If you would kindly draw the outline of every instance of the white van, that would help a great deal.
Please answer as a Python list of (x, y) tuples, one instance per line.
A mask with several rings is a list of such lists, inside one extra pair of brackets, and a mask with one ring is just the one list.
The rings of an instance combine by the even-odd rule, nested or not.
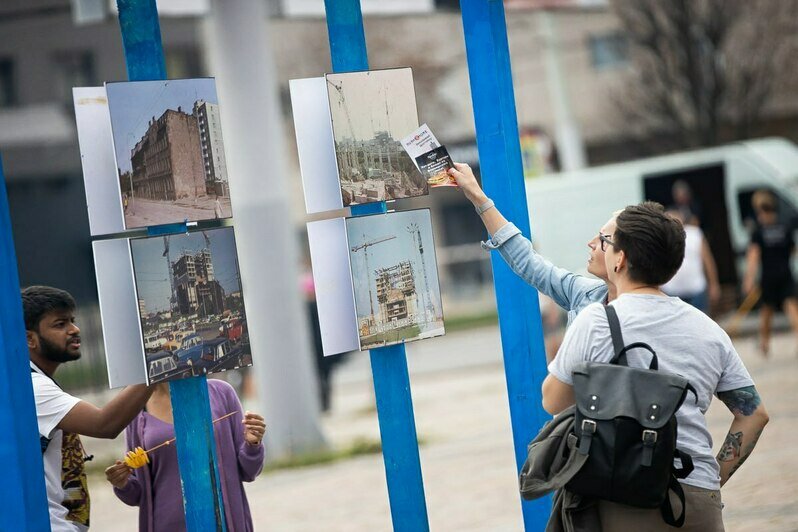
[(528, 180), (525, 184), (531, 223), (532, 238), (537, 250), (558, 266), (580, 273), (585, 273), (588, 254), (586, 244), (615, 211), (644, 200), (655, 200), (667, 206), (672, 203), (671, 187), (677, 179), (688, 183), (701, 210), (701, 224), (716, 260), (721, 284), (737, 286), (743, 273), (740, 259), (744, 254), (750, 237), (745, 225), (754, 220), (750, 200), (754, 190), (768, 188), (779, 198), (780, 212), (785, 220), (798, 221), (798, 146), (784, 139), (769, 138), (597, 167), (571, 172), (549, 175)]

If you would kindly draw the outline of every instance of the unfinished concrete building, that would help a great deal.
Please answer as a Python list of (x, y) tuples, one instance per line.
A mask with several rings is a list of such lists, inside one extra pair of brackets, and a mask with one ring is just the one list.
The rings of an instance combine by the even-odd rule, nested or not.
[(184, 316), (195, 314), (201, 317), (221, 314), (225, 309), (225, 296), (223, 288), (215, 278), (214, 273), (211, 252), (206, 248), (195, 253), (184, 253), (177, 261), (172, 264), (172, 270), (178, 310)]
[(378, 322), (386, 329), (397, 328), (415, 323), (417, 314), (418, 299), (411, 261), (403, 261), (393, 266), (376, 270), (376, 289), (379, 306)]

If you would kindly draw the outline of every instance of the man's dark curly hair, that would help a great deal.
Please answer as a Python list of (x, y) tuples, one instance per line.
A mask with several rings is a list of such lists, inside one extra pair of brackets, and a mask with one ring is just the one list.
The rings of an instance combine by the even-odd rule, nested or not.
[(38, 329), (39, 324), (43, 316), (49, 312), (54, 311), (73, 311), (76, 307), (76, 303), (73, 297), (67, 292), (57, 288), (46, 286), (31, 286), (23, 289), (21, 293), (22, 297), (25, 326), (26, 330), (34, 331)]
[(658, 203), (647, 201), (637, 205), (627, 206), (616, 218), (616, 227), (614, 235), (614, 241), (618, 249), (623, 250), (626, 256), (630, 280), (659, 287), (669, 281), (679, 269), (684, 259), (686, 235), (681, 222), (667, 215), (662, 205)]

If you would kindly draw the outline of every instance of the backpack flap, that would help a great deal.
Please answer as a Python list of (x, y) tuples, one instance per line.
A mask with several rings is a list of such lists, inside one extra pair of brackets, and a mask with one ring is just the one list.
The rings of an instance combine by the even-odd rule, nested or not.
[(655, 430), (662, 428), (679, 408), (685, 398), (688, 381), (683, 377), (651, 370), (611, 364), (592, 362), (581, 362), (573, 370), (573, 386), (577, 408), (583, 417), (594, 420), (609, 420), (620, 417), (624, 417), (636, 420), (643, 428)]

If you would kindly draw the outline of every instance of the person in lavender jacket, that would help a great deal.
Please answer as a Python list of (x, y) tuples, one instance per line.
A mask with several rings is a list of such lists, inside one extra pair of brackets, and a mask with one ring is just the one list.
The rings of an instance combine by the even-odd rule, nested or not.
[[(253, 531), (253, 523), (243, 484), (254, 480), (261, 472), (264, 460), (264, 448), (262, 441), (266, 427), (261, 415), (243, 411), (242, 406), (233, 388), (222, 380), (208, 379), (208, 389), (212, 418), (217, 419), (230, 413), (234, 414), (214, 424), (217, 462), (221, 483), (225, 517), (228, 530), (238, 532)], [(120, 460), (106, 470), (106, 477), (113, 486), (116, 496), (126, 504), (139, 507), (139, 530), (146, 532), (174, 532), (186, 530), (176, 448), (174, 444), (159, 448), (149, 455), (150, 464), (133, 470)], [(126, 429), (126, 443), (129, 450), (138, 447), (149, 449), (174, 437), (173, 418), (168, 383), (159, 383), (145, 408)]]
[(460, 163), (454, 163), (455, 168), (448, 170), (466, 197), (474, 206), (481, 218), (491, 238), (481, 246), (488, 250), (498, 250), (502, 257), (514, 272), (526, 282), (549, 297), (567, 312), (569, 325), (580, 311), (591, 303), (600, 302), (606, 304), (616, 298), (615, 286), (609, 281), (599, 236), (608, 234), (608, 226), (614, 225), (615, 215), (602, 227), (598, 234), (588, 242), (589, 252), (587, 271), (599, 279), (592, 279), (555, 266), (536, 252), (532, 244), (513, 223), (507, 221), (480, 187), (469, 165)]

